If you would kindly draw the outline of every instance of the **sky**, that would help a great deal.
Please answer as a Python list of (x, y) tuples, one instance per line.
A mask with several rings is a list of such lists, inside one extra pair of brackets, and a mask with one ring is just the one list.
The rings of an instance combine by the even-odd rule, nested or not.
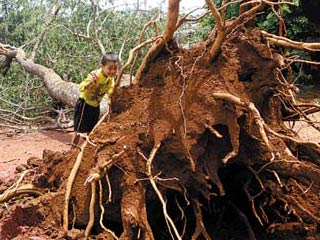
[[(189, 9), (197, 7), (202, 7), (204, 5), (205, 1), (203, 0), (181, 0), (180, 3), (180, 7), (182, 8)], [(148, 0), (147, 3), (149, 5), (154, 6), (154, 3), (157, 6), (156, 4), (164, 4), (165, 7), (169, 6), (168, 5), (168, 0)]]
[[(160, 7), (164, 10), (167, 9), (168, 4), (168, 0), (139, 0), (140, 8), (147, 9), (149, 9), (153, 7)], [(180, 3), (180, 9), (191, 10), (194, 8), (203, 6), (205, 2), (205, 0), (181, 0)], [(124, 4), (126, 3), (134, 7), (137, 3), (137, 0), (115, 0), (114, 3), (116, 5)]]

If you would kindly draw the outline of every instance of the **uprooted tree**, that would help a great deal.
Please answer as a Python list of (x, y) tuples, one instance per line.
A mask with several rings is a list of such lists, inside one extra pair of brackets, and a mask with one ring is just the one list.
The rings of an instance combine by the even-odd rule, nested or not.
[[(284, 121), (302, 118), (318, 130), (318, 126), (307, 117), (309, 113), (319, 111), (318, 105), (300, 103), (293, 97), (297, 88), (293, 85), (290, 64), (274, 48), (278, 46), (315, 51), (320, 51), (320, 44), (297, 42), (262, 31), (247, 23), (254, 20), (255, 14), (263, 8), (279, 6), (283, 2), (262, 0), (241, 2), (239, 17), (225, 20), (225, 12), (228, 5), (240, 3), (223, 1), (220, 9), (210, 0), (206, 0), (208, 8), (215, 18), (216, 24), (206, 40), (188, 49), (180, 48), (174, 41), (174, 33), (183, 22), (193, 20), (189, 16), (179, 17), (179, 0), (170, 0), (166, 26), (164, 33), (144, 42), (140, 41), (130, 52), (128, 60), (119, 71), (118, 82), (126, 68), (135, 62), (141, 48), (148, 44), (153, 43), (136, 73), (133, 85), (117, 89), (112, 97), (112, 112), (110, 118), (103, 116), (95, 128), (79, 148), (63, 153), (46, 151), (32, 183), (22, 184), (23, 175), (17, 183), (2, 194), (0, 200), (4, 202), (18, 194), (29, 193), (41, 196), (28, 202), (24, 208), (37, 213), (31, 225), (51, 227), (55, 229), (63, 228), (66, 235), (77, 238), (100, 234), (110, 239), (261, 239), (267, 236), (271, 239), (302, 239), (319, 234), (320, 143), (302, 141), (296, 133), (285, 126)], [(74, 84), (64, 82), (54, 71), (25, 58), (21, 49), (1, 45), (1, 54), (16, 60), (27, 72), (37, 75), (44, 79), (49, 92), (52, 96), (71, 105), (75, 102), (78, 93)]]

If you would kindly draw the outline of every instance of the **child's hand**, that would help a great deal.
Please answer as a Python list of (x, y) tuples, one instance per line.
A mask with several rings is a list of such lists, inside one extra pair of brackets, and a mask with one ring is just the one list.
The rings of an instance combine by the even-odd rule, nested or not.
[(90, 73), (91, 77), (91, 81), (89, 82), (96, 84), (97, 84), (98, 79), (98, 75), (95, 73)]
[(85, 89), (87, 90), (91, 90), (95, 88), (95, 84), (96, 86), (98, 82), (98, 75), (97, 75), (94, 73), (90, 73), (91, 77), (90, 81), (86, 84)]

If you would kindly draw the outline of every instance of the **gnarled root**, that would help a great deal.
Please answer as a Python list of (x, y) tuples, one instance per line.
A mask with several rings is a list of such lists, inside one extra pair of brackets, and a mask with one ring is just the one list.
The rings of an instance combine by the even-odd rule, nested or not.
[(148, 222), (147, 217), (145, 198), (145, 190), (140, 182), (135, 181), (136, 177), (134, 176), (125, 175), (125, 183), (122, 187), (123, 190), (121, 202), (121, 214), (123, 225), (124, 230), (119, 239), (123, 240), (132, 239), (140, 239), (139, 236), (143, 239), (150, 240), (155, 240), (150, 226)]
[(27, 184), (20, 186), (20, 184), (23, 180), (26, 175), (31, 171), (29, 170), (25, 170), (27, 171), (24, 171), (16, 182), (0, 195), (0, 203), (3, 203), (18, 195), (25, 194), (35, 195), (39, 196), (44, 194), (44, 192), (40, 189), (36, 187), (31, 184)]
[[(164, 199), (157, 186), (156, 183), (155, 177), (152, 174), (152, 163), (155, 156), (157, 152), (161, 145), (161, 142), (157, 143), (159, 144), (155, 144), (147, 160), (147, 165), (146, 163), (147, 170), (147, 174), (150, 182), (160, 201), (162, 205), (163, 211), (164, 216), (170, 233), (172, 238), (173, 239), (177, 238), (178, 239), (182, 239), (173, 221), (170, 216), (169, 216), (167, 211), (166, 202)], [(171, 230), (173, 230), (175, 237), (172, 235)]]
[(229, 110), (227, 107), (226, 112), (226, 120), (230, 137), (230, 139), (232, 147), (232, 151), (227, 154), (222, 160), (222, 162), (226, 165), (229, 160), (237, 155), (239, 151), (239, 140), (240, 128), (237, 122), (237, 117), (234, 109)]
[(31, 184), (26, 184), (15, 188), (7, 189), (5, 192), (0, 195), (0, 203), (2, 203), (6, 202), (12, 198), (19, 195), (24, 194), (26, 194), (40, 196), (44, 194), (44, 192), (40, 189), (36, 187)]
[[(260, 135), (263, 141), (263, 142), (270, 151), (270, 147), (269, 140), (265, 131), (265, 125), (266, 125), (259, 112), (252, 102), (245, 101), (242, 99), (234, 95), (227, 93), (213, 93), (213, 97), (218, 100), (220, 100), (228, 102), (242, 107), (250, 113), (255, 123), (258, 128)], [(232, 139), (231, 142), (233, 141)]]
[[(99, 180), (99, 203), (101, 211), (100, 219), (99, 223), (102, 228), (103, 229), (115, 239), (118, 240), (118, 238), (115, 234), (114, 232), (107, 228), (105, 226), (103, 223), (103, 218), (105, 211), (105, 209), (103, 205), (103, 188), (101, 180)], [(108, 185), (109, 189), (109, 193), (112, 193), (111, 192), (111, 188), (109, 184), (109, 178), (107, 177)], [(108, 202), (111, 201), (111, 195), (109, 194), (109, 197)], [(109, 175), (105, 175), (107, 176)]]
[(211, 163), (210, 165), (208, 161), (205, 161), (204, 166), (206, 172), (209, 176), (212, 182), (217, 185), (219, 192), (220, 196), (224, 196), (225, 194), (225, 190), (221, 181), (218, 175), (218, 159), (212, 159), (214, 160), (209, 162)]
[(211, 238), (206, 229), (203, 223), (202, 218), (203, 220), (202, 213), (202, 212), (199, 201), (198, 203), (196, 200), (193, 204), (193, 208), (196, 219), (196, 226), (194, 234), (192, 236), (192, 240), (197, 240), (201, 233), (206, 240), (211, 240)]
[(85, 237), (88, 237), (90, 234), (92, 228), (94, 224), (95, 213), (94, 211), (96, 196), (96, 182), (94, 181), (92, 182), (91, 183), (91, 197), (89, 209), (89, 221), (85, 230)]
[(66, 188), (65, 201), (64, 205), (63, 222), (63, 227), (65, 232), (69, 231), (68, 230), (69, 218), (68, 213), (69, 215), (69, 204), (71, 193), (72, 187), (77, 173), (79, 169), (80, 165), (82, 161), (83, 156), (83, 152), (85, 148), (87, 145), (87, 141), (82, 144), (81, 149), (76, 159), (76, 161), (72, 169), (67, 181)]

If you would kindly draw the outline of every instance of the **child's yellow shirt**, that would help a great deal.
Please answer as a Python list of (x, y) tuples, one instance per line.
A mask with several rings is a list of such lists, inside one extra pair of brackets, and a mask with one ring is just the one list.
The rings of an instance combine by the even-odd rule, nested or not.
[[(78, 85), (80, 92), (80, 98), (84, 99), (87, 104), (94, 107), (97, 107), (103, 98), (106, 93), (109, 95), (113, 90), (114, 89), (115, 81), (113, 77), (107, 77), (103, 75), (102, 70), (101, 68), (97, 70), (90, 73), (87, 78)], [(95, 75), (98, 77), (96, 83), (97, 84), (93, 84), (87, 85), (91, 80), (93, 75)]]

